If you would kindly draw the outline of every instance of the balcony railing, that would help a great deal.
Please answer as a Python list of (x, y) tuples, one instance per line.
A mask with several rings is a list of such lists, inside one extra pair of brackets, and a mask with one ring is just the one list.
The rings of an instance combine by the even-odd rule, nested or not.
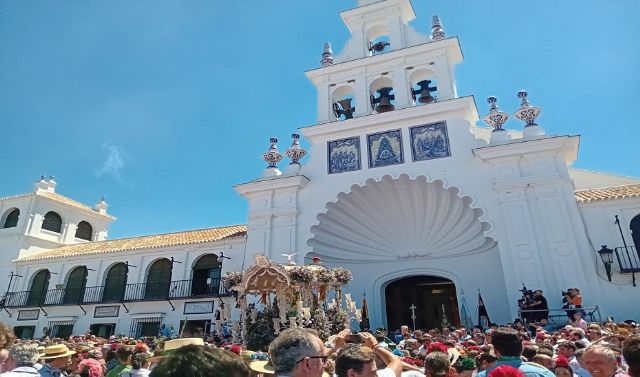
[(201, 280), (184, 280), (160, 282), (150, 282), (112, 286), (98, 286), (82, 288), (66, 288), (54, 289), (43, 292), (22, 291), (18, 292), (8, 292), (4, 302), (4, 306), (10, 308), (49, 306), (93, 304), (165, 300), (206, 297), (217, 297), (227, 295), (223, 292), (220, 278)]
[(634, 246), (627, 246), (625, 247), (617, 247), (614, 249), (620, 270), (621, 274), (622, 273), (640, 272), (640, 265), (639, 254)]

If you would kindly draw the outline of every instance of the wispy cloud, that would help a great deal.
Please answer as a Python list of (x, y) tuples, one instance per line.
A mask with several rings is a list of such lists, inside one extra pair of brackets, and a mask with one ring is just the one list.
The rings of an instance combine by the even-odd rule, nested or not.
[(109, 176), (116, 180), (119, 183), (126, 186), (125, 182), (120, 171), (126, 166), (126, 155), (121, 147), (108, 143), (104, 143), (101, 148), (107, 153), (101, 167), (95, 171), (96, 177)]

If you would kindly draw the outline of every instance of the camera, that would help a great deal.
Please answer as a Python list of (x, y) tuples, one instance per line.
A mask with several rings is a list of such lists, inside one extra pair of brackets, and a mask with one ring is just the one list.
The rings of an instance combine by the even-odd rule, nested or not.
[(364, 339), (361, 335), (356, 333), (356, 334), (345, 335), (345, 342), (348, 343), (353, 343), (360, 344), (364, 343)]

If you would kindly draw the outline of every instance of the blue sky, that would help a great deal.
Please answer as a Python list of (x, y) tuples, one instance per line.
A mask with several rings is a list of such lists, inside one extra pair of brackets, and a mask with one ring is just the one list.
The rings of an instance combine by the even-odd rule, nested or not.
[[(3, 149), (0, 195), (26, 192), (42, 173), (55, 175), (60, 193), (91, 205), (104, 194), (118, 219), (110, 228), (110, 238), (246, 222), (246, 203), (230, 186), (258, 177), (265, 164), (260, 159), (270, 136), (280, 137), (280, 150), (286, 149), (291, 132), (316, 121), (315, 91), (302, 72), (318, 67), (323, 41), (330, 41), (338, 53), (349, 36), (338, 12), (355, 6), (356, 0), (254, 1), (184, 0), (94, 1), (90, 0), (48, 1), (3, 0), (0, 4), (0, 143)], [(579, 159), (575, 167), (640, 177), (639, 148), (637, 117), (640, 57), (639, 0), (534, 1), (422, 0), (413, 2), (418, 17), (412, 24), (419, 32), (428, 33), (432, 14), (439, 14), (448, 36), (458, 36), (466, 60), (456, 68), (459, 95), (474, 95), (481, 115), (487, 113), (486, 96), (497, 95), (501, 108), (512, 113), (517, 107), (516, 91), (527, 88), (532, 103), (544, 109), (539, 121), (550, 134), (582, 134)], [(521, 129), (521, 123), (511, 119), (505, 127)]]

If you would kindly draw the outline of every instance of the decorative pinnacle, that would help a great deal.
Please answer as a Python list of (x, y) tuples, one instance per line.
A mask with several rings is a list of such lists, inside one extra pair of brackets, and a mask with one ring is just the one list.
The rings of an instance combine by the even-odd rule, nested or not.
[(328, 66), (333, 64), (333, 54), (331, 45), (328, 41), (324, 43), (323, 51), (321, 59), (321, 66), (324, 67)]
[(503, 131), (502, 127), (509, 117), (508, 113), (501, 111), (497, 105), (497, 98), (493, 96), (487, 97), (487, 101), (490, 105), (490, 110), (488, 114), (483, 117), (483, 121), (490, 126), (494, 128), (493, 132)]
[(431, 38), (433, 40), (440, 40), (445, 38), (445, 31), (440, 21), (439, 16), (435, 15), (432, 17)]
[(268, 163), (267, 168), (276, 168), (276, 164), (284, 158), (282, 154), (278, 152), (277, 145), (278, 139), (273, 137), (268, 140), (271, 144), (267, 152), (263, 154), (263, 160)]
[(533, 127), (539, 125), (535, 121), (537, 117), (540, 113), (542, 111), (541, 108), (531, 105), (528, 100), (528, 93), (524, 90), (522, 90), (517, 93), (517, 97), (521, 99), (521, 103), (520, 108), (513, 114), (516, 118), (526, 123), (525, 127)]
[(299, 164), (299, 160), (303, 158), (307, 153), (300, 145), (299, 141), (300, 135), (296, 133), (291, 134), (292, 142), (291, 147), (287, 149), (286, 154), (291, 161), (290, 165)]

